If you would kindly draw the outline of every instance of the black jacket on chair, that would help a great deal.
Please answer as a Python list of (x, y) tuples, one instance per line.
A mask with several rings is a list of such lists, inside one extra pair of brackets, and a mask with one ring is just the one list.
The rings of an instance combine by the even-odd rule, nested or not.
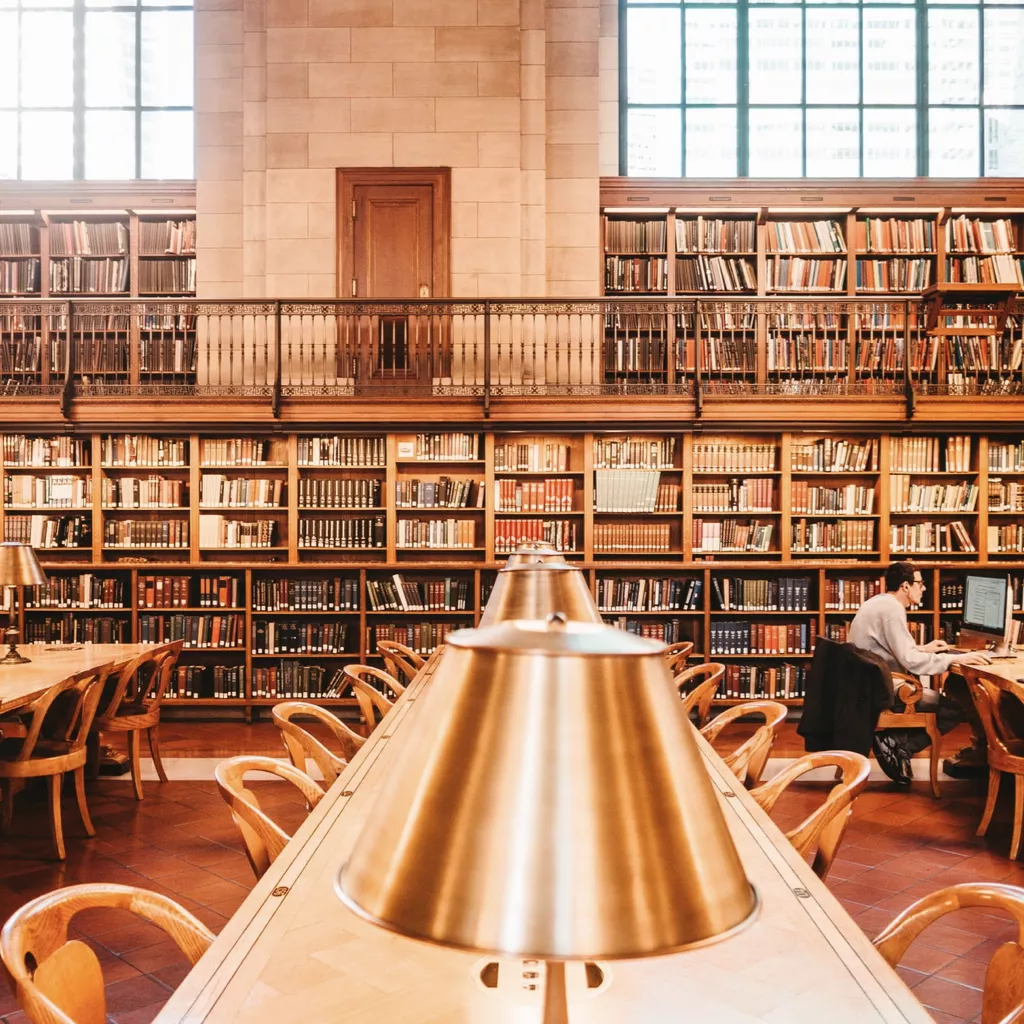
[(894, 696), (890, 669), (884, 660), (849, 643), (838, 643), (819, 636), (816, 640), (815, 652), (808, 681), (802, 716), (797, 731), (804, 739), (807, 752), (831, 749), (847, 750), (868, 755), (872, 748), (872, 741), (880, 712), (893, 706)]

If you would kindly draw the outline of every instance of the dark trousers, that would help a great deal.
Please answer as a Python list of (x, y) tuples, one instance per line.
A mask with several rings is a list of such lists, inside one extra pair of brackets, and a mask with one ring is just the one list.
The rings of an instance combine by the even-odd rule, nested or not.
[[(925, 689), (915, 706), (917, 712), (936, 714), (936, 724), (941, 734), (946, 734), (958, 725), (969, 720), (970, 716), (962, 698), (965, 698), (972, 714), (977, 718), (964, 679), (958, 675), (950, 674), (947, 678), (945, 690), (940, 691)], [(927, 748), (931, 741), (925, 729), (913, 729), (889, 729), (884, 731), (891, 737), (911, 756)], [(902, 711), (905, 705), (898, 701), (894, 705), (893, 711)], [(980, 719), (977, 726), (980, 732)]]

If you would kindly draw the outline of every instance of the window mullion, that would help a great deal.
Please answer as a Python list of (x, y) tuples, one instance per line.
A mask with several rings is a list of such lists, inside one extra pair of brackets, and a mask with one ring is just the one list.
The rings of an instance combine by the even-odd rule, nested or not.
[(82, 180), (85, 176), (85, 0), (74, 0), (73, 9), (73, 174), (74, 180)]
[(737, 172), (740, 177), (749, 177), (749, 11), (748, 0), (738, 0), (737, 5)]
[(135, 53), (134, 58), (135, 86), (135, 106), (133, 122), (134, 126), (135, 162), (135, 178), (141, 178), (141, 118), (142, 96), (142, 75), (141, 71), (142, 57), (142, 15), (140, 6), (136, 6), (135, 15)]
[(929, 94), (928, 6), (926, 0), (916, 0), (915, 4), (917, 23), (917, 159), (917, 175), (923, 177), (928, 176), (929, 160), (929, 112), (928, 108)]

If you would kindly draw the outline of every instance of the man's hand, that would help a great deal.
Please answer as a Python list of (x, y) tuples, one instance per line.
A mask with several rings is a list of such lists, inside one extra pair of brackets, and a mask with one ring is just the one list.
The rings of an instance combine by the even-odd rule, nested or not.
[(991, 664), (990, 660), (983, 652), (970, 652), (963, 655), (956, 655), (954, 664), (972, 666), (978, 666)]
[(936, 639), (926, 644), (918, 645), (918, 650), (931, 654), (936, 654), (945, 652), (949, 646), (946, 641), (940, 639)]

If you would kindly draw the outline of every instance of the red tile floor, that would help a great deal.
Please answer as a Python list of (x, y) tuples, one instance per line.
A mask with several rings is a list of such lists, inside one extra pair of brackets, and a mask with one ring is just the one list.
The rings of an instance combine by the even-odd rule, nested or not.
[[(49, 860), (44, 801), (28, 791), (19, 797), (11, 836), (0, 842), (0, 919), (32, 897), (61, 885), (87, 881), (121, 882), (166, 892), (217, 931), (242, 902), (254, 880), (231, 821), (212, 782), (147, 783), (145, 801), (136, 804), (126, 781), (102, 779), (91, 785), (89, 801), (98, 836), (84, 840), (71, 796), (63, 803), (69, 855), (64, 864)], [(973, 836), (983, 806), (983, 789), (978, 783), (944, 782), (942, 800), (934, 801), (922, 780), (908, 793), (891, 792), (884, 783), (872, 783), (861, 797), (827, 884), (869, 936), (915, 899), (945, 885), (968, 880), (990, 880), (1024, 885), (1024, 865), (1007, 860), (1012, 799), (1006, 791), (988, 838)], [(910, 949), (899, 971), (940, 1024), (980, 1021), (981, 989), (988, 960), (998, 945), (1016, 934), (1007, 917), (980, 911), (961, 911), (931, 926)], [(160, 931), (120, 911), (90, 911), (76, 918), (75, 929), (98, 953), (107, 983), (108, 1019), (111, 1024), (146, 1024), (187, 972), (186, 961)], [(243, 751), (278, 754), (279, 746), (273, 727), (171, 722), (163, 727), (165, 756), (226, 756)], [(261, 804), (290, 831), (303, 819), (303, 806), (289, 786), (258, 782)], [(773, 815), (782, 827), (792, 826), (820, 801), (823, 786), (806, 785), (783, 797)], [(26, 1022), (5, 987), (0, 992), (0, 1022)], [(794, 757), (803, 749), (789, 726), (774, 753)], [(946, 737), (949, 749), (957, 749), (962, 736)], [(923, 779), (925, 763), (918, 761), (915, 772)]]

